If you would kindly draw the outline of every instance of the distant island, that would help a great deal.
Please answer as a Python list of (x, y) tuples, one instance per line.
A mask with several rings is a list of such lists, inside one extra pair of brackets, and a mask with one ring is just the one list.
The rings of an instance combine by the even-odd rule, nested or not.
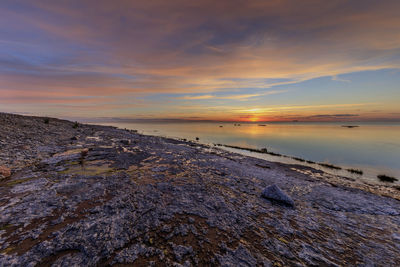
[[(328, 174), (310, 167), (294, 164), (275, 163), (226, 151), (219, 146), (208, 146), (192, 141), (142, 135), (135, 131), (106, 126), (91, 125), (52, 118), (32, 117), (0, 113), (0, 266), (105, 266), (130, 264), (136, 266), (318, 266), (365, 265), (375, 262), (383, 266), (399, 266), (400, 244), (400, 187), (388, 181), (393, 177), (381, 175), (382, 184), (368, 184), (352, 179)], [(264, 149), (260, 153), (274, 153)]]

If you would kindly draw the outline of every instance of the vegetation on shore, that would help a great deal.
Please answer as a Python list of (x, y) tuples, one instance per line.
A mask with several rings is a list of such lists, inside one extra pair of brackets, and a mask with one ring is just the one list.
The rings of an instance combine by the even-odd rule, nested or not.
[(328, 168), (332, 169), (341, 170), (342, 168), (338, 166), (328, 163), (318, 163), (318, 165)]
[(346, 169), (348, 172), (357, 174), (362, 175), (363, 173), (363, 171), (359, 169), (355, 169), (349, 168), (351, 169)]
[(217, 146), (223, 146), (232, 148), (237, 149), (245, 150), (247, 151), (259, 153), (272, 155), (275, 156), (282, 157), (283, 155), (281, 154), (269, 151), (268, 150), (267, 148), (257, 149), (244, 147), (228, 145), (217, 144)]
[(292, 159), (302, 162), (306, 162), (306, 160), (298, 157), (291, 157)]
[(382, 174), (381, 174), (377, 176), (380, 181), (387, 182), (391, 182), (391, 183), (399, 180), (397, 178)]
[[(326, 168), (338, 170), (342, 170), (342, 167), (328, 163), (321, 162), (319, 163), (309, 160), (304, 159), (299, 157), (283, 155), (281, 154), (269, 151), (268, 150), (267, 148), (258, 149), (245, 147), (231, 145), (215, 144), (213, 144), (219, 146), (223, 146), (236, 149), (244, 150), (257, 153), (268, 154), (274, 156), (290, 158), (297, 161), (310, 164), (317, 164), (321, 166)], [(354, 169), (350, 168), (345, 170), (349, 172), (355, 174), (362, 175), (363, 171), (359, 169)], [(393, 178), (394, 177), (384, 178), (388, 176), (382, 175), (384, 176), (382, 179), (378, 177), (381, 181), (385, 181), (392, 180), (391, 178)], [(395, 179), (397, 179), (393, 181), (395, 181), (398, 179), (394, 178)]]

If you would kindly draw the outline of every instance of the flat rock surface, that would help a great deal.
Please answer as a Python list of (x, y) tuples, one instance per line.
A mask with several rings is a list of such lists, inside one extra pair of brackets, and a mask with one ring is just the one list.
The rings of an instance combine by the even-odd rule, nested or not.
[[(135, 266), (220, 266), (321, 266), (364, 265), (400, 266), (400, 211), (399, 190), (394, 186), (355, 186), (339, 177), (335, 178), (310, 168), (269, 162), (228, 152), (196, 143), (143, 135), (130, 131), (103, 126), (83, 125), (73, 129), (74, 123), (55, 119), (46, 124), (44, 118), (13, 115), (0, 113), (0, 165), (11, 169), (11, 176), (0, 181), (0, 266), (105, 266), (129, 264)], [(275, 183), (295, 201), (295, 209), (275, 204), (261, 196), (264, 188)]]

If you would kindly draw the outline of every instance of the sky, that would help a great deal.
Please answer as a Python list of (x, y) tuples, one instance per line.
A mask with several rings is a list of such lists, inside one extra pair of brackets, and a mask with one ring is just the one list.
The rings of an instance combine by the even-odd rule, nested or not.
[(316, 121), (366, 121), (373, 120), (400, 121), (400, 1), (396, 0), (224, 0), (214, 1), (162, 0), (131, 1), (84, 0), (37, 0), (33, 1), (1, 0), (0, 5), (0, 112), (8, 112), (77, 119), (98, 118), (257, 121), (289, 121), (293, 120)]

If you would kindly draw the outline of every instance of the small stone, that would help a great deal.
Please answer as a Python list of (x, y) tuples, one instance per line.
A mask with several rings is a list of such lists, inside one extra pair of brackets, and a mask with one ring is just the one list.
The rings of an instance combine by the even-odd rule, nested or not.
[(279, 202), (288, 206), (294, 207), (294, 201), (276, 185), (275, 184), (265, 188), (262, 193), (262, 197)]
[(90, 149), (86, 148), (82, 150), (81, 153), (81, 157), (83, 158), (87, 156), (89, 151), (89, 150)]
[(7, 178), (11, 176), (11, 170), (8, 168), (4, 166), (0, 166), (0, 179), (2, 179)]

